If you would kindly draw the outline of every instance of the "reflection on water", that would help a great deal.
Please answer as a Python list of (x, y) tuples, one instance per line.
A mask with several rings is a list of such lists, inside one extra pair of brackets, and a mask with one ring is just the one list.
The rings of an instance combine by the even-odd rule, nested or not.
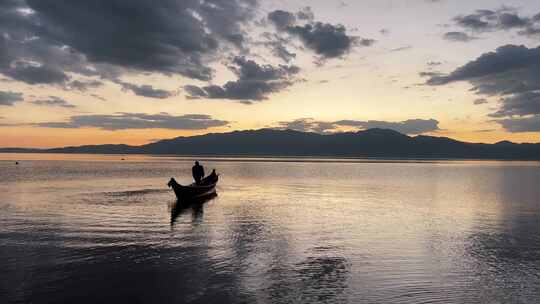
[(171, 222), (171, 226), (174, 226), (175, 221), (179, 216), (188, 212), (191, 212), (192, 216), (192, 220), (194, 223), (198, 223), (202, 222), (202, 218), (204, 210), (204, 204), (209, 202), (213, 200), (217, 195), (217, 193), (211, 193), (209, 195), (197, 198), (182, 201), (178, 200), (170, 203)]
[(207, 159), (203, 164), (222, 173), (217, 196), (194, 204), (179, 204), (165, 184), (173, 175), (181, 184), (190, 182), (191, 159), (129, 156), (0, 155), (0, 303), (85, 303), (114, 302), (246, 303), (538, 303), (540, 299), (540, 197), (540, 164), (533, 162), (360, 162), (344, 160), (310, 160)]

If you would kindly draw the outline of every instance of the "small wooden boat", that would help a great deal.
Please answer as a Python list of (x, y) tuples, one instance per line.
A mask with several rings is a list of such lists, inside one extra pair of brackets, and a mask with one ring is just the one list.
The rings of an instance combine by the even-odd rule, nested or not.
[(215, 194), (215, 187), (219, 179), (219, 174), (210, 174), (210, 175), (201, 180), (199, 184), (194, 183), (187, 186), (180, 185), (173, 177), (167, 185), (172, 188), (176, 196), (179, 201), (183, 201), (190, 202), (188, 201), (208, 196)]

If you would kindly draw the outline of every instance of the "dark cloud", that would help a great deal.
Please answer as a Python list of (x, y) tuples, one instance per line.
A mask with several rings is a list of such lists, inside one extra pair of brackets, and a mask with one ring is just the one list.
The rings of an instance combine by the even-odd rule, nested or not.
[[(340, 58), (347, 54), (352, 50), (354, 46), (371, 46), (376, 41), (372, 39), (362, 39), (358, 37), (348, 35), (346, 27), (340, 24), (335, 25), (333, 24), (314, 21), (314, 14), (310, 8), (306, 7), (296, 14), (290, 12), (279, 10), (268, 13), (268, 20), (275, 25), (278, 31), (288, 34), (299, 39), (307, 49), (314, 51), (319, 58), (319, 62), (332, 58)], [(297, 20), (308, 21), (304, 24), (298, 24)]]
[(296, 58), (297, 54), (290, 49), (290, 46), (293, 46), (289, 37), (284, 37), (276, 33), (264, 32), (261, 36), (266, 40), (260, 43), (270, 49), (274, 56), (282, 60), (283, 62), (288, 63)]
[(484, 18), (485, 14), (470, 14), (472, 15), (460, 16), (456, 17), (454, 20), (457, 24), (458, 25), (464, 28), (476, 31), (482, 31), (490, 29), (490, 23), (486, 21), (482, 20)]
[(281, 79), (286, 78), (299, 72), (299, 68), (296, 66), (287, 66), (281, 65), (278, 67), (274, 67), (270, 65), (258, 65), (255, 61), (246, 59), (245, 57), (235, 57), (233, 60), (233, 65), (229, 66), (230, 70), (236, 74), (240, 80), (257, 80), (266, 81), (277, 80)]
[[(69, 90), (86, 91), (100, 86), (105, 81), (117, 82), (122, 76), (152, 73), (183, 76), (203, 81), (211, 81), (213, 74), (212, 64), (229, 57), (232, 53), (249, 54), (254, 41), (247, 32), (259, 10), (259, 0), (165, 0), (154, 3), (146, 0), (97, 0), (93, 1), (79, 0), (0, 0), (0, 74), (15, 80), (34, 85), (40, 84), (53, 85)], [(286, 62), (293, 60), (297, 51), (290, 41), (301, 42), (305, 48), (314, 51), (320, 63), (329, 58), (339, 58), (350, 52), (354, 46), (371, 46), (375, 40), (349, 36), (344, 25), (336, 25), (314, 21), (314, 14), (310, 7), (304, 7), (298, 12), (274, 11), (267, 17), (278, 29), (276, 39), (270, 42), (273, 54)], [(291, 85), (292, 70), (288, 70), (288, 76), (270, 80), (256, 80), (240, 79), (229, 82), (222, 86), (209, 85), (201, 88), (208, 98), (222, 98), (242, 100), (260, 100)], [(144, 85), (124, 84), (123, 88), (139, 95), (154, 98), (167, 98), (175, 93)], [(286, 67), (276, 67), (278, 71)], [(198, 91), (188, 86), (194, 92)]]
[(294, 14), (290, 12), (281, 10), (276, 10), (268, 14), (268, 18), (272, 24), (273, 24), (279, 29), (285, 29), (290, 26), (294, 25), (296, 22), (296, 18)]
[(213, 76), (208, 62), (220, 57), (221, 51), (230, 45), (245, 50), (247, 38), (244, 28), (254, 17), (258, 5), (257, 0), (165, 0), (157, 2), (142, 0), (125, 1), (121, 0), (60, 0), (54, 1), (32, 0), (2, 0), (0, 6), (0, 73), (15, 79), (31, 84), (64, 84), (68, 79), (67, 73), (75, 73), (87, 76), (116, 77), (127, 72), (155, 72), (167, 74), (179, 74), (190, 78), (208, 80)]
[(123, 90), (132, 91), (135, 95), (151, 98), (161, 99), (165, 99), (173, 96), (177, 94), (177, 92), (154, 88), (152, 85), (138, 85), (124, 82), (117, 80), (116, 82), (121, 85)]
[(448, 32), (443, 35), (443, 38), (446, 40), (456, 42), (468, 42), (476, 39), (478, 39), (472, 36), (471, 36), (464, 32), (457, 32), (453, 31), (455, 32)]
[(83, 91), (87, 91), (88, 89), (95, 88), (99, 87), (103, 85), (103, 82), (98, 80), (80, 81), (82, 80), (74, 80), (67, 84), (67, 88), (73, 90)]
[(299, 67), (281, 65), (277, 67), (269, 65), (258, 65), (255, 61), (246, 59), (245, 57), (235, 57), (229, 68), (239, 78), (235, 81), (230, 81), (222, 86), (214, 85), (210, 85), (201, 87), (190, 85), (183, 87), (190, 98), (227, 99), (241, 101), (245, 103), (267, 99), (268, 95), (274, 93), (278, 92), (288, 87), (294, 83), (294, 77), (299, 71)]
[(488, 101), (484, 98), (479, 98), (473, 101), (474, 105), (480, 105), (488, 103)]
[(369, 39), (361, 38), (363, 39), (354, 40), (359, 43), (357, 44), (366, 47), (372, 46), (372, 45), (376, 43), (376, 40), (374, 39)]
[(528, 26), (530, 21), (515, 14), (507, 13), (503, 13), (498, 16), (499, 20), (499, 27), (503, 29), (520, 28)]
[(249, 104), (253, 101), (259, 101), (267, 99), (267, 94), (276, 93), (290, 85), (293, 83), (286, 81), (269, 82), (265, 81), (248, 81), (238, 80), (236, 81), (230, 81), (222, 86), (212, 85), (202, 87), (190, 86), (185, 86), (185, 90), (189, 93), (188, 98), (226, 99), (242, 101), (244, 103)]
[(528, 48), (524, 46), (507, 45), (498, 48), (493, 52), (486, 53), (474, 60), (446, 75), (435, 75), (426, 82), (431, 85), (443, 85), (457, 81), (467, 81), (473, 85), (472, 90), (479, 95), (494, 96), (500, 96), (500, 108), (489, 116), (505, 119), (496, 120), (507, 130), (513, 132), (519, 132), (518, 124), (525, 123), (523, 130), (530, 129), (531, 124), (538, 121), (535, 117), (540, 116), (540, 48)]
[(193, 85), (185, 85), (184, 88), (188, 95), (186, 97), (193, 99), (206, 98), (210, 95), (207, 91), (209, 91), (211, 86), (200, 87)]
[(200, 1), (186, 0), (182, 1), (166, 0), (155, 3), (142, 0), (129, 1), (115, 0), (88, 1), (82, 0), (75, 1), (69, 0), (54, 1), (54, 5), (40, 0), (28, 0), (30, 7), (39, 13), (43, 20), (61, 30), (48, 29), (51, 35), (87, 55), (92, 61), (109, 63), (153, 72), (178, 73), (193, 78), (210, 79), (210, 69), (202, 64), (202, 56), (217, 50), (221, 38), (238, 44), (239, 38), (235, 36), (240, 33), (240, 24), (251, 16), (251, 9), (256, 3), (250, 0), (210, 0)]
[(331, 122), (323, 121), (319, 121), (309, 118), (304, 118), (286, 122), (279, 122), (279, 128), (293, 129), (298, 131), (324, 133), (336, 132), (339, 127), (351, 127), (357, 129), (362, 129), (381, 128), (394, 130), (404, 134), (421, 134), (440, 130), (438, 126), (439, 122), (433, 119), (412, 119), (400, 122), (375, 121), (375, 120), (366, 121), (356, 120), (343, 120)]
[(228, 125), (230, 122), (214, 119), (210, 115), (194, 114), (189, 114), (178, 116), (171, 115), (167, 113), (154, 114), (132, 113), (119, 113), (111, 115), (82, 115), (72, 116), (68, 122), (49, 122), (34, 124), (34, 126), (52, 128), (98, 128), (106, 130), (146, 129), (159, 129), (188, 130), (201, 130)]
[(496, 112), (489, 115), (495, 117), (519, 116), (536, 115), (540, 115), (540, 91), (532, 91), (513, 95), (506, 97), (502, 98), (501, 103), (502, 103), (500, 109)]
[(503, 30), (519, 30), (517, 34), (529, 36), (537, 35), (539, 33), (540, 19), (537, 18), (538, 15), (531, 17), (520, 16), (516, 11), (516, 9), (509, 7), (504, 7), (497, 10), (485, 10), (487, 9), (478, 10), (473, 14), (458, 16), (453, 19), (456, 25), (464, 29), (476, 32), (487, 32)]
[(52, 66), (46, 65), (36, 66), (20, 63), (15, 65), (15, 66), (5, 70), (4, 74), (14, 79), (30, 84), (58, 84), (65, 83), (69, 78), (63, 71)]
[(289, 62), (295, 58), (296, 58), (296, 53), (292, 53), (289, 49), (288, 50), (284, 43), (280, 42), (278, 41), (280, 40), (276, 40), (271, 44), (272, 46), (272, 51), (275, 56), (281, 59), (285, 62)]
[(530, 116), (532, 117), (520, 118), (512, 118), (497, 120), (498, 123), (506, 130), (513, 133), (524, 132), (540, 132), (540, 115)]
[[(530, 37), (536, 36), (540, 36), (540, 24), (534, 26), (528, 27), (527, 28), (523, 30), (518, 32), (518, 34), (526, 36), (532, 36)], [(539, 21), (538, 23), (540, 23)]]
[(369, 39), (360, 40), (356, 37), (347, 35), (346, 28), (342, 25), (334, 25), (327, 23), (315, 22), (317, 23), (302, 25), (290, 26), (285, 30), (290, 34), (299, 37), (306, 47), (312, 50), (323, 59), (334, 58), (339, 58), (350, 52), (352, 48), (360, 42), (362, 45), (367, 46), (372, 45), (374, 41)]
[(32, 104), (42, 106), (58, 107), (71, 108), (75, 108), (76, 106), (72, 104), (61, 98), (54, 96), (49, 96), (49, 98), (48, 99), (44, 99), (31, 101)]
[(18, 92), (6, 91), (0, 91), (0, 106), (11, 106), (15, 104), (15, 103), (23, 100), (23, 94)]
[(205, 29), (209, 29), (211, 35), (215, 35), (231, 43), (235, 46), (241, 49), (247, 48), (247, 32), (243, 29), (255, 16), (259, 1), (255, 0), (206, 0), (202, 1), (196, 1), (195, 5), (199, 7), (194, 10), (202, 19)]
[[(497, 48), (496, 52), (485, 53), (475, 60), (470, 62), (447, 75), (434, 77), (428, 80), (428, 84), (435, 85), (441, 85), (456, 81), (474, 81), (483, 82), (482, 79), (490, 78), (492, 76), (501, 76), (502, 73), (513, 72), (520, 72), (524, 69), (531, 69), (538, 71), (540, 64), (540, 48), (528, 48), (524, 46), (508, 45)], [(500, 93), (507, 91), (509, 86), (496, 88)]]

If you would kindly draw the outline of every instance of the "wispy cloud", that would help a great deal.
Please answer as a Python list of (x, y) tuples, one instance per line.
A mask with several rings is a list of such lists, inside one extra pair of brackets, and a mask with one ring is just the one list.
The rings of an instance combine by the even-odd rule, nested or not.
[(49, 96), (49, 98), (47, 99), (42, 99), (31, 101), (32, 104), (40, 106), (56, 107), (71, 108), (75, 108), (76, 106), (63, 99), (59, 97), (53, 96)]
[(13, 106), (15, 103), (23, 100), (23, 94), (19, 92), (5, 91), (0, 91), (0, 106)]

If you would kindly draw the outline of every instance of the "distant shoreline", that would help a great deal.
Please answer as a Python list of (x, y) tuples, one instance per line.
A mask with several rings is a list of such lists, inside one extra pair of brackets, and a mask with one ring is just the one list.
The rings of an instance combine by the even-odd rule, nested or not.
[(89, 145), (44, 149), (22, 148), (0, 148), (0, 153), (53, 153), (76, 154), (142, 155), (202, 158), (209, 157), (247, 158), (314, 159), (382, 160), (488, 160), (540, 160), (540, 144), (520, 144), (504, 141), (493, 144), (483, 144), (462, 142), (445, 137), (419, 136), (412, 137), (389, 129), (371, 129), (362, 131), (327, 135), (289, 130), (259, 129), (261, 130), (236, 131), (229, 133), (212, 133), (197, 136), (173, 138), (139, 146), (133, 146), (121, 144)]
[(193, 160), (217, 162), (269, 162), (312, 163), (423, 163), (466, 162), (473, 162), (477, 161), (486, 162), (492, 161), (515, 162), (540, 162), (540, 159), (510, 159), (466, 158), (416, 158), (394, 157), (350, 157), (328, 156), (282, 156), (268, 155), (264, 156), (256, 155), (194, 155), (168, 154), (104, 153), (70, 153), (40, 152), (8, 152), (0, 151), (0, 161), (5, 161), (17, 158), (2, 159), (1, 155), (33, 155), (44, 155), (67, 156), (73, 157), (78, 155), (85, 156), (90, 156), (119, 157), (123, 156), (127, 159), (110, 159), (108, 160), (126, 161), (130, 161), (129, 157), (142, 157), (152, 159), (164, 159), (168, 158), (180, 160)]

